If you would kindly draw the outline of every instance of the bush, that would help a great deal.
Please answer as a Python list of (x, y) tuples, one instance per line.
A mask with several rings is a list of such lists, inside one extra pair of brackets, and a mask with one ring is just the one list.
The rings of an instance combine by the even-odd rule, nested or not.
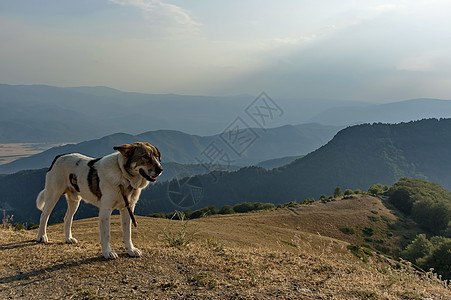
[(166, 214), (162, 212), (158, 213), (156, 213), (148, 214), (147, 217), (160, 218), (166, 218)]
[(316, 201), (315, 200), (314, 198), (308, 198), (304, 200), (301, 204), (307, 205), (312, 203)]
[(374, 233), (374, 229), (370, 227), (366, 227), (362, 229), (363, 234), (367, 235), (368, 236), (372, 236)]
[(344, 195), (350, 195), (354, 194), (354, 191), (350, 189), (346, 189), (344, 193)]
[(275, 207), (275, 205), (271, 203), (262, 203), (258, 202), (254, 203), (245, 202), (243, 203), (237, 204), (234, 206), (233, 207), (233, 211), (237, 212), (238, 213), (244, 213), (257, 210), (267, 210), (274, 209)]
[(381, 184), (373, 184), (368, 190), (369, 193), (373, 195), (382, 195), (386, 193), (389, 189), (389, 187)]
[(230, 205), (224, 205), (218, 213), (219, 214), (232, 214), (236, 212), (234, 211), (232, 206)]
[(350, 235), (351, 235), (355, 234), (355, 230), (352, 228), (347, 227), (343, 227), (338, 229), (345, 234)]
[(190, 217), (188, 218), (193, 219), (200, 218), (205, 216), (214, 215), (218, 213), (219, 212), (215, 206), (213, 205), (211, 205), (195, 211), (191, 213)]
[(253, 204), (252, 204), (248, 202), (244, 202), (244, 203), (237, 204), (233, 206), (233, 210), (238, 213), (245, 213), (250, 211), (253, 210)]

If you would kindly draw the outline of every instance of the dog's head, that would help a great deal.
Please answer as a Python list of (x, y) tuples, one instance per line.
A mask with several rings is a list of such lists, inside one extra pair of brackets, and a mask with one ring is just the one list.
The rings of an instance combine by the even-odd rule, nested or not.
[(160, 163), (161, 161), (161, 154), (159, 150), (154, 146), (148, 143), (140, 142), (135, 142), (131, 144), (126, 144), (118, 146), (113, 147), (114, 150), (118, 150), (122, 155), (124, 160), (124, 167), (127, 173), (133, 176), (137, 176), (139, 175), (143, 177), (150, 182), (154, 182), (161, 173), (163, 169)]

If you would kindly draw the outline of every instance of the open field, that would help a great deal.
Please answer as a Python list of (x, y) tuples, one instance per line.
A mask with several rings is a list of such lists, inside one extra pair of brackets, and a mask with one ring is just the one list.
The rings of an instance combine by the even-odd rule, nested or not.
[(50, 148), (58, 146), (65, 145), (60, 143), (59, 144), (51, 143), (9, 143), (5, 144), (0, 144), (0, 165), (3, 164), (9, 163), (20, 158), (30, 156), (44, 151)]
[[(317, 204), (263, 212), (207, 217), (186, 222), (142, 217), (137, 217), (138, 227), (133, 229), (135, 246), (144, 251), (141, 258), (128, 258), (123, 248), (119, 218), (114, 215), (112, 221), (112, 246), (120, 256), (118, 260), (108, 261), (101, 257), (98, 235), (98, 218), (74, 221), (73, 232), (79, 243), (72, 245), (65, 244), (62, 224), (57, 224), (49, 227), (50, 244), (39, 244), (34, 242), (36, 230), (26, 231), (0, 230), (0, 299), (27, 299), (190, 299), (447, 299), (451, 299), (451, 290), (431, 274), (414, 272), (410, 267), (400, 264), (374, 252), (355, 256), (348, 249), (349, 242), (338, 240), (342, 234), (345, 239), (350, 237), (334, 227), (344, 222), (353, 228), (375, 222), (359, 215), (365, 210), (370, 214), (382, 207), (379, 199), (366, 196), (324, 204)], [(176, 247), (170, 246), (164, 233), (174, 238), (179, 231), (187, 234), (183, 239), (188, 245)], [(344, 219), (337, 221), (337, 214), (333, 214), (337, 207), (350, 211), (338, 213)], [(389, 215), (388, 211), (379, 211), (378, 216)], [(351, 205), (360, 204), (352, 214)], [(329, 231), (332, 237), (326, 236)]]

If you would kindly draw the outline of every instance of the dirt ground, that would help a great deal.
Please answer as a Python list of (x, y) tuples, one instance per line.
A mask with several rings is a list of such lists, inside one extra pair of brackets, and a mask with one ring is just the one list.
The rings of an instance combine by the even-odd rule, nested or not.
[[(334, 222), (326, 219), (330, 207), (321, 205), (317, 207), (286, 209), (264, 212), (209, 217), (186, 222), (141, 217), (137, 217), (138, 227), (133, 229), (134, 244), (144, 252), (141, 258), (129, 258), (123, 249), (119, 217), (112, 216), (112, 247), (119, 255), (118, 260), (106, 260), (101, 257), (98, 239), (98, 218), (74, 221), (73, 232), (79, 243), (70, 245), (65, 244), (62, 223), (50, 226), (48, 232), (50, 242), (46, 244), (35, 243), (36, 230), (26, 231), (15, 231), (11, 229), (0, 229), (0, 299), (427, 299), (451, 299), (451, 291), (447, 285), (432, 274), (414, 272), (409, 266), (397, 263), (376, 253), (359, 258), (347, 249), (348, 242), (325, 236), (324, 231), (316, 233), (302, 229), (302, 209), (307, 209), (309, 214), (318, 217), (321, 213), (326, 228)], [(181, 246), (171, 246), (171, 242), (180, 238), (184, 241)], [(344, 207), (351, 204), (344, 202), (338, 204)]]

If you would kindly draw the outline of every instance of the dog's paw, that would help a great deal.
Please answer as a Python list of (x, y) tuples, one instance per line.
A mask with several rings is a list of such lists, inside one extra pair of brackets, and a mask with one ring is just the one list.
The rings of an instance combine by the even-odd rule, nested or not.
[(142, 256), (142, 252), (137, 248), (134, 247), (130, 249), (126, 249), (126, 250), (128, 254), (129, 255), (133, 257), (138, 257)]
[(37, 238), (37, 242), (44, 243), (48, 243), (49, 240), (48, 239), (47, 235), (42, 235), (44, 236), (38, 236)]
[(72, 237), (71, 237), (67, 239), (66, 238), (66, 243), (69, 244), (74, 244), (78, 243), (78, 240)]
[(107, 251), (102, 253), (104, 257), (104, 258), (109, 259), (111, 260), (119, 258), (118, 257), (118, 255), (112, 250)]

